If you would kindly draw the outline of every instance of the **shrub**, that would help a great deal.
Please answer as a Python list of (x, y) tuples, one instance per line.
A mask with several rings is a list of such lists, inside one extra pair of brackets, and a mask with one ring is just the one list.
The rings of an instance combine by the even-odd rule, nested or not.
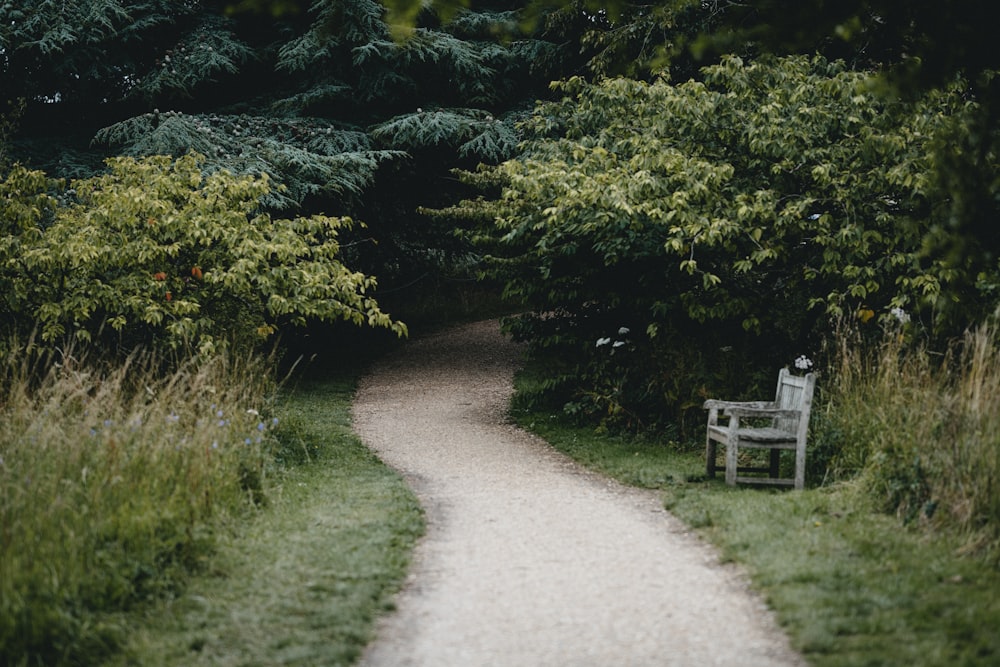
[[(528, 137), (522, 157), (501, 166), (507, 180), (495, 235), (506, 245), (495, 265), (507, 281), (507, 293), (533, 311), (514, 325), (513, 331), (560, 365), (553, 373), (566, 393), (594, 406), (596, 415), (631, 412), (653, 418), (660, 412), (682, 412), (706, 383), (712, 394), (744, 392), (753, 381), (726, 387), (719, 381), (762, 366), (769, 374), (801, 353), (816, 352), (831, 316), (871, 313), (885, 320), (893, 308), (905, 308), (931, 325), (980, 317), (997, 269), (976, 267), (970, 273), (943, 258), (928, 256), (923, 241), (930, 231), (947, 225), (932, 179), (934, 139), (959, 123), (969, 105), (958, 88), (934, 93), (914, 104), (879, 97), (866, 89), (867, 75), (817, 57), (763, 58), (750, 64), (729, 56), (703, 72), (703, 80), (677, 84), (614, 79), (588, 84), (576, 78), (558, 85), (567, 98), (540, 106), (523, 127)], [(623, 326), (629, 328), (636, 359), (627, 379), (594, 345)], [(969, 289), (970, 275), (982, 285), (981, 294)]]
[(174, 347), (193, 346), (206, 351), (231, 340), (253, 344), (265, 339), (287, 324), (305, 324), (308, 320), (341, 321), (390, 328), (402, 336), (406, 328), (381, 311), (369, 295), (376, 279), (349, 269), (339, 261), (338, 231), (354, 224), (350, 219), (319, 216), (277, 219), (259, 210), (258, 200), (268, 192), (268, 177), (236, 177), (224, 171), (204, 175), (201, 156), (191, 154), (175, 160), (167, 157), (109, 159), (107, 175), (76, 181), (56, 199), (45, 193), (53, 185), (42, 174), (16, 166), (0, 184), (0, 312), (23, 331), (38, 324), (43, 342), (50, 343), (71, 332), (86, 340), (102, 337), (130, 348), (137, 342), (161, 342)]

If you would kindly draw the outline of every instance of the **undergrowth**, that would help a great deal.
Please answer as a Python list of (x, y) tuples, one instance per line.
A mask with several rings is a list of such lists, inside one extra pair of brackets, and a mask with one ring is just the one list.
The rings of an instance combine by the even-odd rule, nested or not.
[(268, 665), (343, 666), (354, 664), (373, 635), (375, 619), (392, 606), (392, 597), (405, 577), (414, 543), (423, 531), (423, 514), (414, 496), (399, 475), (389, 469), (352, 433), (350, 410), (354, 389), (353, 374), (341, 370), (322, 373), (324, 378), (284, 390), (275, 408), (281, 420), (275, 435), (280, 443), (275, 472), (268, 477), (268, 503), (238, 529), (222, 536), (210, 569), (192, 577), (184, 592), (147, 608), (133, 622), (133, 631), (123, 652), (107, 663), (107, 667)]
[(1000, 566), (1000, 331), (993, 322), (970, 331), (942, 354), (933, 354), (926, 346), (909, 344), (901, 330), (891, 329), (875, 347), (866, 349), (855, 335), (840, 336), (834, 365), (822, 397), (824, 405), (814, 427), (814, 442), (830, 456), (828, 474), (832, 480), (855, 479), (879, 509), (899, 516), (905, 523), (916, 522), (931, 530), (951, 532), (963, 536), (965, 551), (988, 558)]
[(117, 649), (128, 632), (122, 614), (143, 602), (173, 593), (191, 572), (200, 569), (214, 549), (218, 530), (262, 501), (273, 419), (268, 412), (274, 388), (267, 360), (226, 355), (174, 363), (174, 371), (163, 374), (164, 360), (152, 354), (134, 354), (122, 362), (102, 363), (71, 349), (51, 353), (12, 344), (0, 362), (0, 651), (5, 664), (46, 665), (87, 664)]

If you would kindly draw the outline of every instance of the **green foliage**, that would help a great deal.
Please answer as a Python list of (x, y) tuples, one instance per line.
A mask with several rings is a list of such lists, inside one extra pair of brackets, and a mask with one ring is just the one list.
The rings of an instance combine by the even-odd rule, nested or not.
[(238, 174), (268, 174), (270, 179), (279, 178), (278, 186), (270, 188), (259, 200), (262, 205), (278, 209), (291, 209), (307, 198), (325, 194), (342, 198), (359, 197), (372, 180), (380, 162), (404, 156), (401, 151), (375, 150), (368, 135), (356, 129), (343, 127), (320, 118), (231, 115), (189, 115), (178, 112), (155, 110), (102, 129), (95, 136), (95, 140), (109, 145), (128, 147), (126, 153), (133, 156), (160, 155), (180, 156), (190, 151), (202, 153), (207, 171), (232, 170)]
[(482, 164), (474, 171), (457, 169), (452, 172), (456, 179), (467, 187), (471, 193), (476, 195), (476, 199), (464, 199), (455, 205), (440, 209), (421, 208), (420, 213), (432, 219), (444, 221), (455, 229), (455, 233), (466, 235), (472, 242), (473, 247), (480, 249), (486, 246), (497, 247), (495, 239), (489, 232), (494, 222), (503, 210), (498, 198), (509, 181), (499, 167)]
[(172, 94), (188, 95), (202, 85), (216, 80), (219, 75), (233, 72), (252, 55), (248, 47), (231, 32), (232, 21), (199, 11), (201, 3), (166, 0), (127, 1), (107, 0), (73, 0), (66, 2), (30, 0), (0, 5), (0, 49), (6, 54), (0, 72), (0, 85), (11, 94), (23, 95), (31, 101), (72, 105), (105, 105), (119, 97), (159, 97)]
[(398, 146), (414, 152), (445, 147), (455, 150), (463, 157), (486, 159), (495, 162), (512, 157), (517, 146), (517, 138), (511, 126), (485, 112), (441, 109), (426, 111), (417, 108), (416, 113), (403, 115), (389, 120), (372, 128), (371, 133), (376, 140), (388, 145)]
[[(714, 14), (708, 14), (702, 3), (681, 0), (651, 4), (620, 3), (612, 6), (581, 35), (581, 44), (591, 55), (588, 65), (594, 73), (603, 76), (626, 76), (639, 79), (648, 77), (651, 72), (672, 71), (681, 79), (694, 72), (687, 51), (692, 37), (707, 29)], [(612, 12), (617, 15), (613, 20), (607, 15)]]
[[(578, 61), (566, 33), (544, 27), (526, 32), (518, 20), (521, 4), (474, 2), (443, 23), (429, 13), (420, 14), (406, 36), (394, 28), (385, 7), (373, 0), (318, 0), (312, 3), (143, 0), (75, 0), (61, 16), (53, 3), (35, 1), (18, 10), (25, 22), (0, 23), (5, 58), (0, 59), (0, 90), (27, 99), (26, 120), (11, 141), (12, 158), (60, 178), (88, 178), (100, 173), (107, 155), (180, 157), (193, 150), (205, 156), (205, 171), (226, 171), (239, 176), (267, 174), (272, 187), (259, 201), (273, 213), (306, 215), (321, 212), (366, 220), (365, 232), (341, 230), (351, 265), (382, 278), (382, 289), (402, 289), (426, 276), (474, 271), (469, 248), (446, 227), (429, 222), (415, 211), (452, 205), (463, 191), (449, 175), (453, 168), (471, 169), (481, 162), (494, 164), (514, 156), (520, 137), (514, 125), (547, 90), (546, 85)], [(46, 21), (76, 35), (42, 54), (35, 43)], [(107, 16), (107, 21), (73, 26), (66, 19)]]
[[(932, 161), (926, 177), (938, 191), (935, 198), (941, 223), (923, 241), (930, 262), (940, 261), (957, 267), (951, 291), (967, 302), (977, 290), (994, 289), (991, 284), (977, 284), (977, 275), (994, 273), (1000, 245), (993, 222), (1000, 211), (995, 165), (1000, 146), (1000, 87), (996, 75), (1000, 62), (988, 32), (980, 28), (988, 22), (994, 7), (984, 0), (945, 2), (934, 0), (900, 3), (890, 0), (847, 0), (840, 2), (695, 2), (691, 0), (669, 0), (653, 3), (613, 2), (568, 2), (564, 0), (534, 0), (522, 16), (563, 26), (581, 46), (591, 72), (600, 75), (622, 74), (642, 79), (664, 72), (675, 82), (699, 77), (696, 67), (716, 62), (729, 53), (751, 60), (761, 54), (822, 54), (829, 60), (844, 60), (853, 69), (871, 75), (870, 82), (886, 95), (917, 99), (929, 90), (952, 91), (956, 81), (964, 78), (962, 97), (972, 102), (971, 108), (952, 115), (950, 131), (939, 130), (928, 157)], [(450, 0), (429, 3), (443, 9), (454, 5)]]
[(219, 76), (237, 73), (243, 63), (254, 58), (255, 54), (250, 46), (234, 38), (231, 22), (216, 16), (206, 16), (181, 37), (162, 57), (154, 62), (154, 66), (128, 94), (151, 100), (160, 99), (167, 95), (188, 96), (204, 82), (217, 80)]
[(264, 490), (273, 419), (269, 412), (274, 387), (269, 362), (221, 355), (177, 363), (175, 373), (161, 375), (164, 359), (136, 353), (120, 364), (103, 365), (78, 356), (77, 346), (53, 353), (8, 340), (8, 352), (0, 360), (0, 567), (0, 652), (6, 664), (93, 665), (126, 638), (121, 613), (143, 602), (175, 593), (191, 572), (203, 567), (213, 551), (219, 529), (265, 500)]
[[(484, 44), (461, 40), (447, 33), (416, 28), (403, 42), (387, 40), (374, 40), (353, 49), (353, 64), (362, 68), (373, 67), (395, 77), (411, 76), (418, 68), (433, 67), (439, 76), (448, 78), (456, 83), (453, 93), (471, 102), (480, 103), (495, 101), (494, 90), (490, 85), (494, 80), (495, 70), (490, 66), (489, 56), (502, 56), (507, 50), (488, 43)], [(375, 81), (371, 87), (373, 91), (389, 89)]]
[(288, 41), (280, 47), (277, 68), (287, 71), (303, 71), (309, 68), (331, 63), (341, 48), (352, 48), (357, 45), (388, 38), (388, 28), (383, 21), (384, 9), (379, 3), (371, 0), (346, 1), (342, 0), (319, 0), (312, 4), (311, 11), (316, 18), (304, 33)]
[[(313, 4), (310, 22), (285, 12), (265, 28), (259, 17), (238, 11), (222, 17), (212, 3), (115, 3), (108, 0), (81, 0), (60, 14), (50, 3), (38, 2), (15, 12), (22, 19), (5, 24), (3, 47), (8, 54), (26, 54), (41, 49), (48, 57), (33, 65), (14, 56), (5, 61), (1, 73), (10, 81), (9, 94), (26, 94), (34, 107), (46, 100), (46, 116), (83, 108), (87, 117), (115, 119), (96, 134), (98, 142), (137, 156), (198, 151), (236, 174), (255, 173), (244, 154), (261, 148), (273, 180), (291, 189), (278, 203), (284, 208), (300, 204), (319, 191), (344, 197), (372, 184), (375, 163), (387, 155), (366, 154), (362, 148), (309, 141), (316, 133), (343, 130), (359, 135), (418, 107), (453, 110), (451, 133), (466, 134), (458, 157), (493, 161), (508, 157), (516, 141), (507, 112), (511, 106), (527, 106), (554, 74), (559, 58), (538, 56), (553, 43), (513, 34), (515, 11), (467, 10), (446, 28), (418, 27), (403, 41), (393, 40), (381, 4), (367, 0), (322, 0)], [(47, 75), (44, 89), (33, 89), (25, 76), (58, 68), (75, 85)], [(36, 34), (47, 24), (69, 36), (50, 46)], [(502, 118), (507, 126), (469, 129), (470, 119)], [(26, 135), (51, 133), (52, 128), (27, 128)], [(69, 27), (75, 11), (81, 14), (80, 26)], [(146, 113), (134, 114), (136, 101), (147, 106)], [(31, 140), (22, 146), (22, 154), (31, 155)]]
[(994, 321), (970, 331), (944, 355), (935, 355), (925, 348), (908, 345), (906, 337), (913, 325), (897, 323), (886, 328), (882, 340), (867, 346), (858, 334), (842, 335), (833, 360), (834, 372), (824, 393), (824, 406), (815, 430), (818, 446), (831, 449), (830, 474), (833, 479), (856, 477), (878, 507), (910, 521), (918, 520), (963, 534), (967, 550), (1000, 559), (1000, 499), (996, 492), (1000, 479), (1000, 404), (1000, 338)]
[[(501, 266), (509, 278), (507, 293), (535, 311), (515, 325), (515, 333), (563, 360), (552, 382), (566, 381), (569, 393), (596, 395), (603, 410), (655, 414), (666, 405), (696, 407), (706, 391), (747, 391), (750, 386), (720, 387), (722, 378), (748, 377), (748, 367), (783, 365), (817, 344), (813, 335), (827, 316), (904, 308), (939, 326), (976, 317), (984, 311), (983, 293), (965, 292), (969, 274), (943, 258), (924, 254), (924, 237), (939, 225), (943, 196), (934, 188), (932, 140), (957, 125), (970, 105), (958, 89), (932, 94), (915, 105), (891, 101), (866, 90), (866, 76), (820, 58), (761, 59), (748, 65), (734, 56), (703, 70), (704, 81), (679, 84), (614, 79), (591, 85), (574, 78), (560, 86), (571, 97), (540, 107), (524, 127), (529, 136), (523, 157), (503, 165), (509, 181), (497, 234), (509, 247)], [(623, 327), (629, 329), (635, 375), (617, 362), (604, 369), (606, 349), (594, 345)], [(979, 277), (996, 275), (995, 265)]]
[(389, 319), (367, 293), (375, 287), (374, 279), (346, 268), (339, 260), (338, 232), (352, 224), (351, 220), (316, 216), (277, 220), (258, 210), (258, 200), (268, 192), (268, 178), (235, 177), (223, 170), (204, 176), (201, 157), (193, 154), (175, 160), (165, 157), (111, 159), (107, 175), (73, 182), (62, 203), (40, 192), (46, 184), (42, 174), (16, 167), (1, 185), (5, 208), (0, 274), (5, 312), (23, 331), (37, 322), (43, 340), (52, 343), (70, 331), (88, 340), (112, 331), (129, 341), (157, 339), (172, 346), (189, 345), (205, 350), (228, 341), (257, 343), (287, 324), (305, 324), (308, 320), (341, 321), (389, 328), (403, 336), (406, 327)]
[(4, 170), (8, 167), (7, 162), (8, 141), (16, 128), (20, 115), (23, 114), (25, 103), (23, 99), (15, 101), (6, 100), (6, 108), (3, 113), (0, 113), (0, 170)]

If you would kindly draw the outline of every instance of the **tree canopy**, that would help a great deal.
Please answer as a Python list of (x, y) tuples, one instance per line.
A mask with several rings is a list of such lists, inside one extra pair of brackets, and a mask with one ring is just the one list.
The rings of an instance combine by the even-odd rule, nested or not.
[[(951, 336), (996, 306), (1000, 237), (995, 224), (1000, 207), (997, 57), (983, 33), (986, 2), (778, 2), (472, 1), (274, 0), (214, 1), (36, 0), (0, 5), (0, 87), (15, 102), (0, 129), (7, 156), (59, 178), (91, 179), (104, 172), (107, 156), (200, 155), (200, 171), (268, 179), (255, 204), (278, 219), (322, 213), (366, 223), (339, 227), (341, 260), (394, 290), (432, 276), (465, 278), (480, 270), (486, 253), (511, 296), (534, 311), (514, 328), (561, 366), (551, 383), (601, 406), (697, 404), (690, 395), (725, 371), (706, 363), (696, 372), (681, 366), (716, 349), (742, 350), (741, 364), (770, 365), (796, 347), (815, 347), (832, 314), (888, 323), (903, 312), (930, 335)], [(630, 370), (632, 398), (615, 376), (629, 348), (660, 361)], [(592, 343), (612, 337), (615, 363)]]
[[(887, 99), (866, 89), (867, 76), (821, 57), (760, 58), (750, 64), (733, 55), (703, 70), (701, 80), (676, 84), (616, 78), (593, 84), (574, 78), (559, 86), (568, 97), (540, 107), (524, 127), (529, 136), (523, 154), (500, 168), (507, 184), (499, 205), (497, 270), (507, 277), (508, 293), (531, 307), (513, 329), (546, 355), (585, 361), (585, 368), (563, 368), (564, 390), (583, 397), (602, 413), (610, 407), (650, 413), (677, 387), (676, 350), (696, 348), (704, 366), (685, 370), (683, 404), (736, 355), (716, 355), (719, 349), (738, 350), (752, 358), (788, 363), (804, 351), (812, 355), (831, 316), (922, 319), (929, 330), (981, 318), (994, 304), (989, 297), (1000, 275), (997, 263), (974, 266), (929, 253), (925, 241), (948, 223), (948, 197), (934, 177), (937, 139), (963, 125), (965, 113), (974, 113), (958, 86), (924, 97), (919, 104)], [(599, 342), (623, 329), (629, 333), (612, 361)]]
[(234, 174), (267, 174), (272, 185), (260, 203), (274, 211), (351, 215), (367, 223), (364, 233), (351, 239), (378, 241), (350, 245), (349, 258), (385, 276), (385, 282), (408, 281), (421, 273), (453, 270), (464, 253), (447, 233), (414, 213), (419, 205), (439, 206), (454, 201), (456, 184), (449, 169), (503, 161), (514, 155), (518, 141), (516, 123), (577, 58), (559, 33), (542, 28), (526, 34), (517, 20), (518, 3), (478, 2), (454, 15), (446, 25), (424, 16), (404, 41), (396, 39), (383, 6), (371, 0), (321, 0), (292, 4), (264, 13), (233, 3), (210, 1), (36, 0), (0, 6), (0, 85), (5, 97), (24, 100), (27, 108), (11, 141), (11, 157), (57, 177), (87, 178), (104, 170), (104, 157), (201, 154), (205, 172), (226, 170)]

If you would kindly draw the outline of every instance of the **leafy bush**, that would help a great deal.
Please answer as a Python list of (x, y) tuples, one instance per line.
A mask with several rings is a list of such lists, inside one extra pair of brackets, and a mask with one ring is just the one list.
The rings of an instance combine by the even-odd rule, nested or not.
[(116, 334), (120, 343), (159, 341), (174, 347), (190, 345), (207, 351), (230, 340), (249, 343), (261, 342), (285, 324), (305, 324), (308, 320), (341, 321), (390, 328), (402, 336), (406, 328), (382, 312), (367, 293), (375, 287), (375, 278), (350, 270), (339, 261), (338, 231), (353, 225), (351, 219), (320, 216), (276, 220), (259, 210), (258, 202), (268, 191), (268, 177), (236, 177), (222, 170), (205, 176), (200, 155), (190, 154), (176, 160), (161, 156), (142, 159), (116, 158), (108, 160), (109, 174), (75, 182), (56, 199), (45, 193), (51, 185), (43, 174), (15, 166), (0, 185), (0, 313), (24, 332), (37, 324), (46, 343), (72, 332), (85, 339)]
[[(679, 84), (613, 79), (590, 85), (576, 78), (559, 85), (568, 98), (539, 107), (524, 127), (529, 136), (523, 156), (501, 167), (509, 181), (501, 203), (504, 210), (494, 235), (507, 244), (496, 270), (507, 278), (507, 294), (534, 311), (511, 326), (515, 333), (554, 360), (552, 383), (568, 399), (591, 396), (592, 414), (677, 414), (699, 404), (704, 393), (756, 391), (754, 369), (763, 368), (761, 380), (802, 353), (816, 352), (830, 315), (889, 316), (898, 307), (939, 326), (980, 316), (987, 292), (969, 291), (970, 274), (945, 258), (925, 255), (924, 239), (944, 223), (932, 176), (933, 138), (958, 124), (970, 104), (957, 89), (933, 93), (914, 105), (877, 96), (866, 88), (867, 76), (818, 57), (765, 58), (749, 64), (730, 56), (703, 71), (703, 80)], [(630, 330), (631, 365), (611, 364), (596, 343), (624, 327)], [(969, 267), (985, 291), (999, 272)]]
[(212, 551), (217, 529), (262, 500), (275, 423), (268, 410), (275, 387), (266, 360), (247, 360), (232, 356), (197, 357), (164, 378), (161, 374), (162, 359), (136, 353), (120, 365), (103, 365), (76, 358), (71, 348), (59, 354), (11, 344), (14, 352), (0, 361), (0, 588), (0, 652), (6, 664), (91, 664), (122, 640), (124, 629), (116, 613), (179, 588), (187, 573), (202, 566)]

